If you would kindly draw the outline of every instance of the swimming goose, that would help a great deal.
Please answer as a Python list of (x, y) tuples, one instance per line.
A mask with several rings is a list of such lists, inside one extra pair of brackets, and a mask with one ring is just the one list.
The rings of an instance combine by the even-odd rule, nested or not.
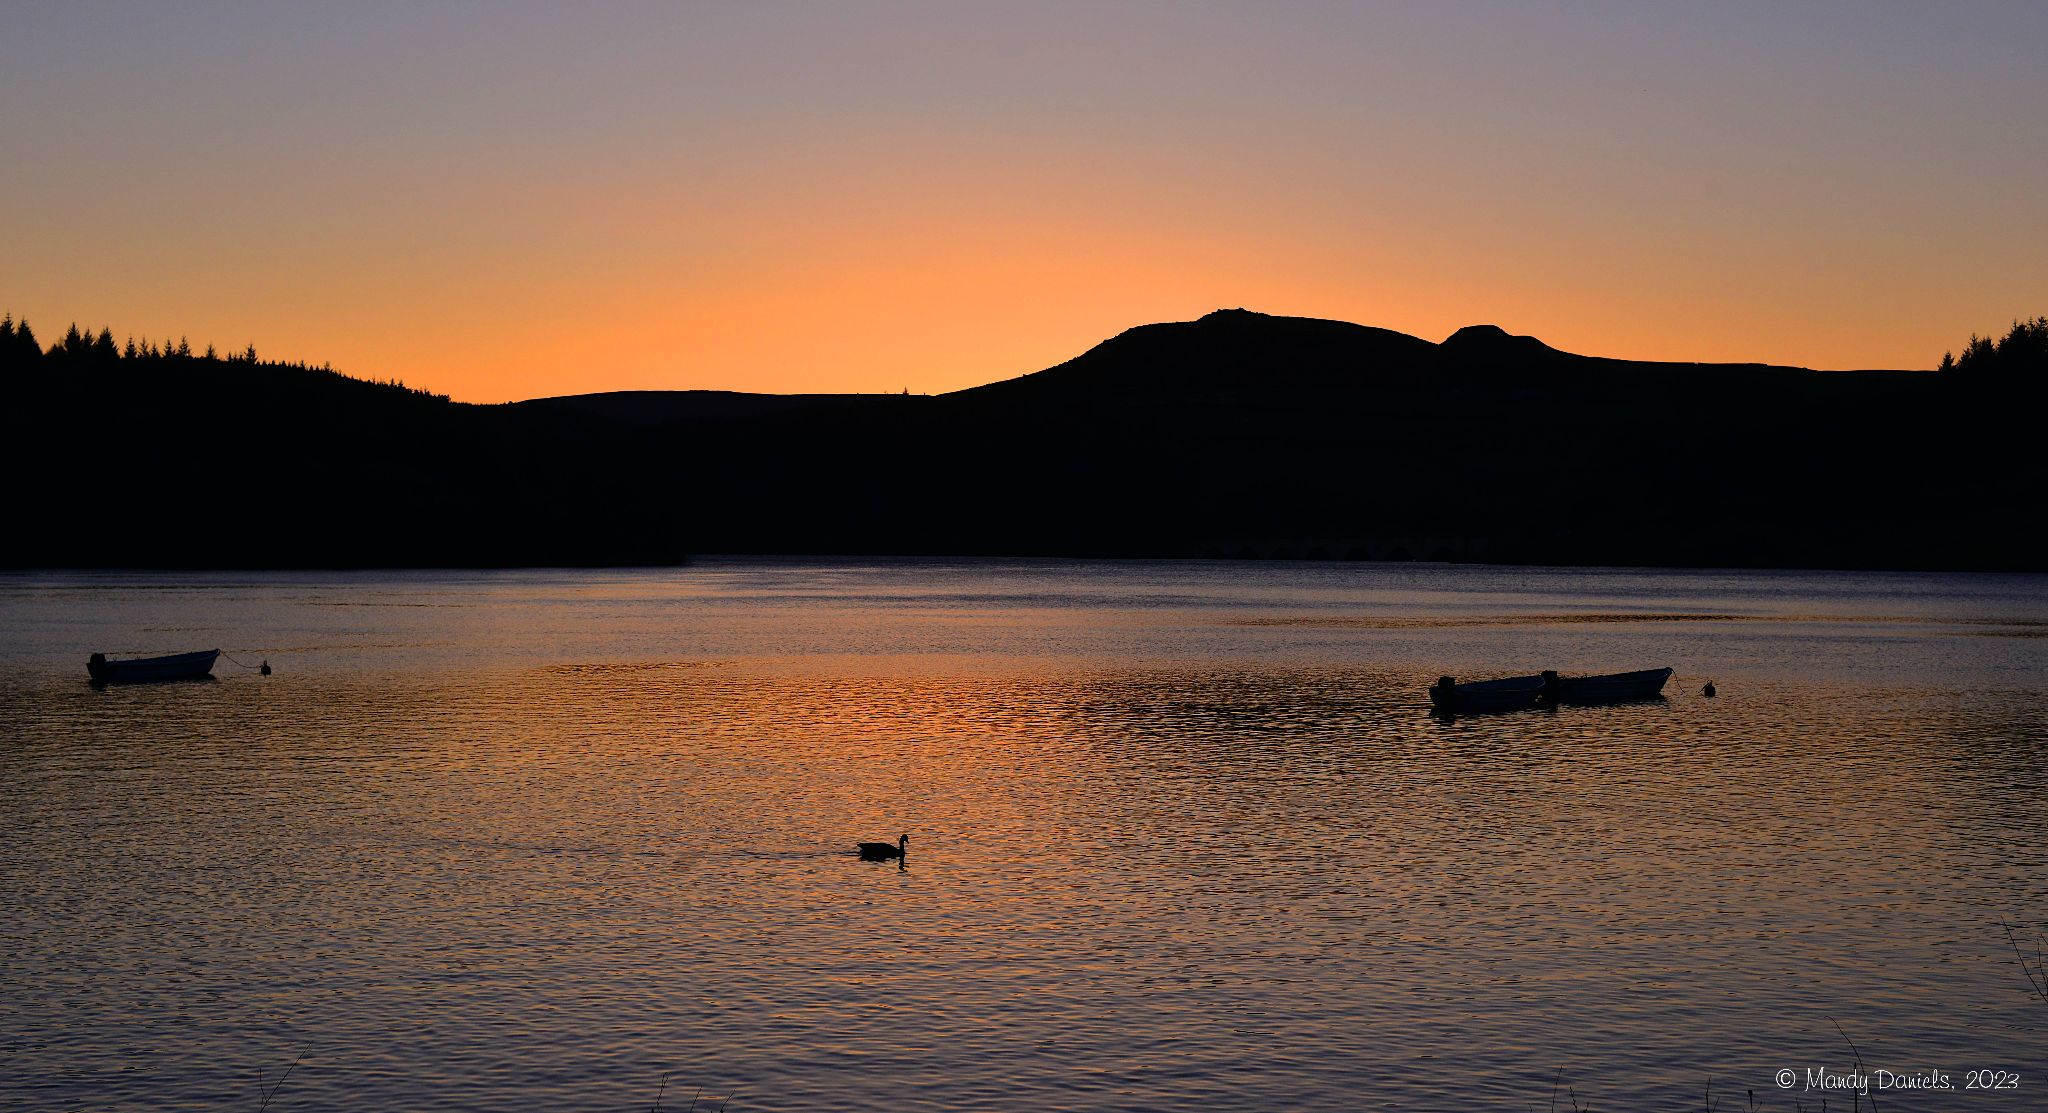
[(858, 844), (858, 855), (865, 860), (886, 860), (904, 858), (907, 851), (908, 834), (902, 834), (897, 844), (893, 845), (883, 842), (863, 842)]

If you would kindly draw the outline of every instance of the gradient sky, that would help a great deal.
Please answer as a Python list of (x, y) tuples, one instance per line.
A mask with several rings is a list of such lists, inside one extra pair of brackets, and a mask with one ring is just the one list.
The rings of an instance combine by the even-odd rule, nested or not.
[(1232, 306), (1358, 321), (1439, 339), (1463, 324), (1489, 321), (1575, 351), (1640, 358), (1758, 360), (1825, 367), (1928, 366), (1966, 338), (2048, 310), (2048, 4), (863, 3), (563, 4), (0, 4), (0, 308), (31, 320), (47, 342), (73, 320), (137, 336), (172, 334), (489, 401), (592, 390), (944, 391), (1058, 363), (1127, 326)]

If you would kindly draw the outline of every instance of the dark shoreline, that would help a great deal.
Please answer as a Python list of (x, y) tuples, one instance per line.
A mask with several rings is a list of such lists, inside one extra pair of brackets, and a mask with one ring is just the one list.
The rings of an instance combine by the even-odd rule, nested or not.
[(1102, 559), (1332, 560), (1568, 567), (1746, 568), (2048, 572), (2048, 527), (2030, 510), (2047, 475), (2030, 434), (2044, 384), (1943, 372), (1824, 372), (1758, 365), (1637, 363), (1576, 355), (1480, 326), (1438, 344), (1365, 326), (1226, 310), (1192, 322), (1137, 327), (1049, 370), (946, 395), (755, 396), (718, 392), (623, 392), (481, 407), (307, 367), (194, 357), (45, 356), (30, 374), (13, 367), (0, 419), (0, 457), (14, 481), (17, 539), (0, 558), (4, 567), (201, 569), (620, 567), (674, 564), (711, 552)]

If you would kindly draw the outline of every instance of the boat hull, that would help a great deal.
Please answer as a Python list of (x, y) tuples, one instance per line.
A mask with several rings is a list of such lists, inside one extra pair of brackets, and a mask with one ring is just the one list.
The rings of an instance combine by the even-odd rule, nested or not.
[(88, 672), (94, 682), (114, 684), (147, 683), (202, 679), (210, 676), (220, 650), (213, 650), (156, 657), (113, 661), (97, 658), (88, 662)]
[(1520, 710), (1535, 706), (1544, 694), (1544, 682), (1542, 676), (1527, 676), (1488, 681), (1456, 684), (1447, 688), (1439, 684), (1428, 689), (1433, 708), (1442, 713), (1476, 713)]
[(1584, 705), (1654, 699), (1659, 697), (1665, 684), (1675, 671), (1669, 667), (1635, 672), (1563, 679), (1560, 684), (1559, 700), (1565, 704)]

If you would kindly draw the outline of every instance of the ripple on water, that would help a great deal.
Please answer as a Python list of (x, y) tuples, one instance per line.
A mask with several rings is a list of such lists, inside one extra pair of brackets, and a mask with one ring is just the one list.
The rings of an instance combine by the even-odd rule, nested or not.
[[(1846, 682), (1829, 669), (1734, 660), (1789, 638), (1823, 660), (1867, 633), (1756, 621), (1695, 623), (1689, 637), (1749, 639), (1695, 652), (1738, 678), (1711, 702), (1677, 688), (1665, 702), (1439, 721), (1417, 704), (1453, 655), (1620, 657), (1612, 629), (1438, 631), (1434, 652), (1391, 625), (1368, 653), (1248, 641), (1226, 655), (1073, 653), (1091, 637), (1131, 637), (1128, 612), (1047, 616), (972, 584), (959, 614), (845, 603), (892, 647), (925, 630), (935, 648), (1009, 637), (1069, 648), (999, 660), (934, 653), (676, 651), (643, 615), (617, 636), (636, 651), (558, 659), (515, 645), (468, 665), (402, 671), (384, 657), (205, 685), (95, 692), (53, 671), (0, 688), (0, 887), (1, 1105), (181, 1109), (249, 1105), (296, 1060), (276, 1106), (297, 1109), (636, 1108), (667, 1081), (664, 1109), (733, 1097), (730, 1109), (1541, 1108), (1559, 1074), (1597, 1108), (1697, 1108), (1704, 1083), (1765, 1096), (1780, 1065), (1848, 1062), (1837, 1020), (1869, 1058), (1955, 1068), (2002, 1065), (2037, 1073), (2043, 1006), (2028, 999), (1998, 921), (2040, 932), (2048, 879), (2042, 702), (1999, 670)], [(506, 604), (472, 585), (459, 597), (504, 639), (528, 607), (616, 606), (522, 582)], [(911, 832), (905, 867), (854, 859), (851, 842)], [(803, 608), (761, 616), (763, 645), (782, 647), (809, 618)], [(1335, 636), (1225, 623), (1204, 614), (1201, 637)], [(1628, 612), (1668, 619), (1685, 603)]]

